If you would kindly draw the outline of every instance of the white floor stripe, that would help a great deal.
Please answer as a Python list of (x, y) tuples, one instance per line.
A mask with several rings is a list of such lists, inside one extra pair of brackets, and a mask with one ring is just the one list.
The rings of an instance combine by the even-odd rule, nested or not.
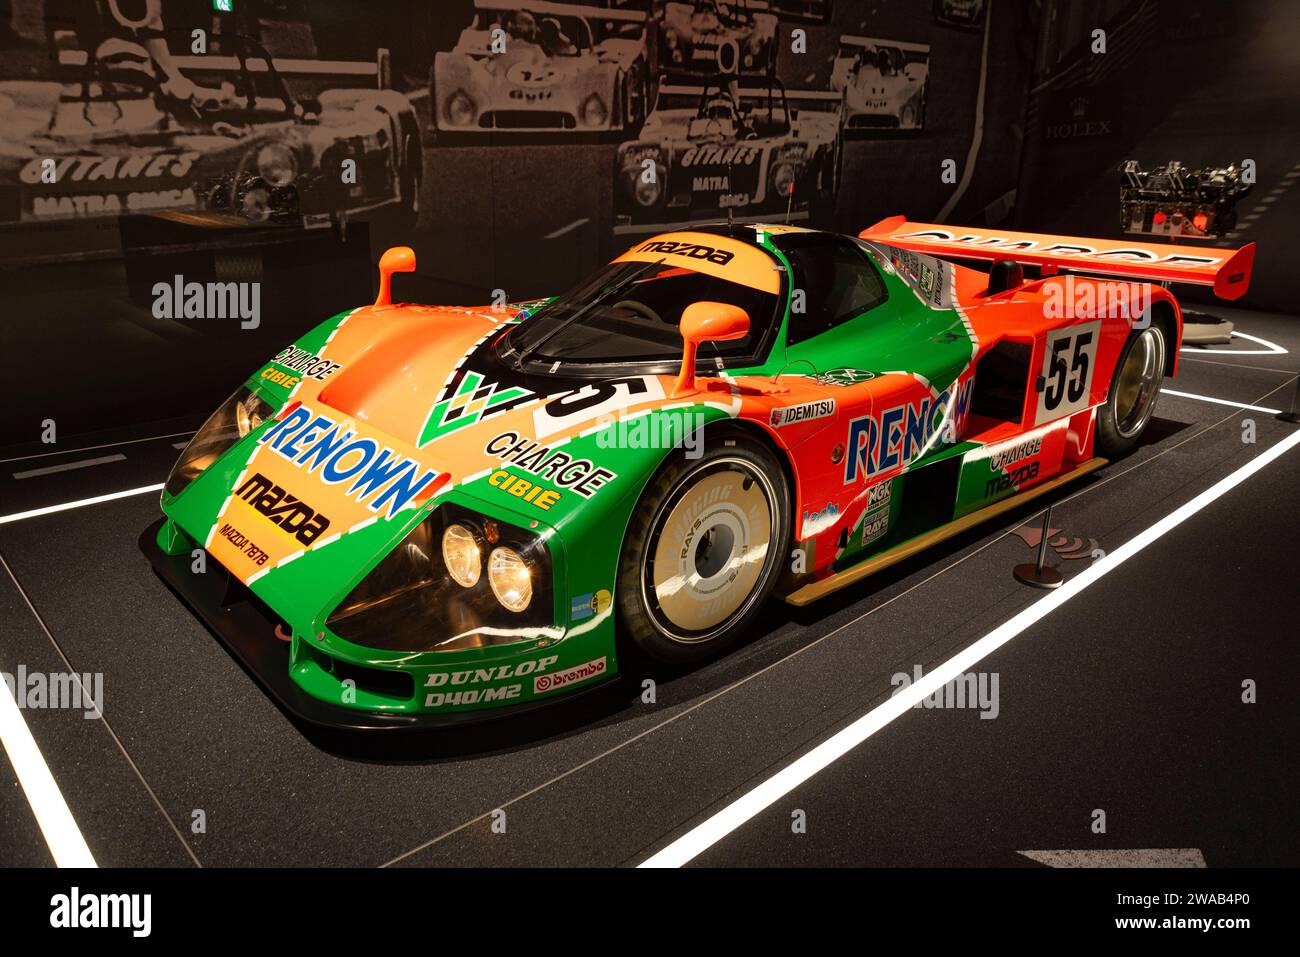
[(1242, 338), (1265, 346), (1267, 348), (1260, 350), (1212, 349), (1190, 346), (1181, 347), (1180, 352), (1195, 354), (1202, 354), (1251, 355), (1264, 355), (1287, 354), (1287, 350), (1267, 340), (1238, 331), (1234, 330), (1231, 335), (1235, 338)]
[(0, 680), (0, 739), (55, 862), (58, 867), (97, 867), (96, 863), (17, 705), (7, 681)]
[(164, 487), (162, 482), (158, 484), (106, 494), (76, 501), (0, 516), (0, 525), (87, 506), (141, 494), (160, 491)]
[(111, 455), (65, 463), (17, 472), (13, 473), (13, 478), (18, 480), (52, 474), (106, 463), (126, 460), (126, 456), (120, 453)]
[(1182, 392), (1162, 387), (1161, 393), (1205, 402), (1265, 413), (1280, 414), (1281, 410), (1257, 406), (1224, 399)]
[(1300, 443), (1299, 429), (1154, 524), (1068, 579), (1061, 587), (1033, 603), (993, 631), (961, 651), (806, 754), (645, 860), (639, 867), (682, 867), (901, 715), (960, 675), (1105, 575)]

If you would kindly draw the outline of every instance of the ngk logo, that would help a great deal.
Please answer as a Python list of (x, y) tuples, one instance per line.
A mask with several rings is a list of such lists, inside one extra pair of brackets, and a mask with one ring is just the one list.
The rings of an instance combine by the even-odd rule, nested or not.
[(329, 527), (331, 521), (259, 473), (255, 473), (235, 492), (238, 496), (283, 529), (292, 534), (304, 545), (309, 545)]

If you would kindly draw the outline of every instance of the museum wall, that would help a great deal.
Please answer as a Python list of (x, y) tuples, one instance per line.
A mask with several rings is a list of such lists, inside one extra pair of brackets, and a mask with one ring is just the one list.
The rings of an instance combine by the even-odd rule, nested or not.
[[(465, 0), (362, 2), (339, 0), (163, 0), (161, 30), (147, 23), (145, 2), (4, 0), (0, 15), (0, 294), (4, 295), (1, 447), (36, 444), (45, 421), (55, 420), (63, 437), (155, 422), (195, 423), (263, 360), (325, 317), (373, 298), (377, 255), (393, 244), (414, 247), (419, 269), (397, 281), (401, 299), (472, 304), (557, 293), (643, 236), (721, 218), (799, 223), (854, 233), (886, 216), (1118, 236), (1117, 165), (1126, 158), (1220, 164), (1257, 153), (1262, 175), (1276, 176), (1289, 142), (1276, 132), (1279, 105), (1296, 94), (1262, 75), (1295, 58), (1279, 38), (1252, 52), (1223, 48), (1235, 25), (1215, 4), (800, 0), (742, 3), (589, 0), (581, 5)], [(1182, 132), (1180, 110), (1220, 110), (1222, 142), (1198, 143)], [(1104, 68), (1083, 60), (1089, 23), (1113, 30)], [(1276, 304), (1295, 276), (1258, 277), (1259, 302)], [(234, 282), (246, 298), (212, 307), (211, 287)], [(1261, 4), (1244, 16), (1281, 19), (1280, 4)], [(1260, 84), (1248, 112), (1232, 111), (1251, 82)], [(501, 41), (492, 70), (483, 69), (482, 47)], [(1213, 71), (1184, 68), (1215, 48)], [(191, 282), (209, 299), (190, 301)]]

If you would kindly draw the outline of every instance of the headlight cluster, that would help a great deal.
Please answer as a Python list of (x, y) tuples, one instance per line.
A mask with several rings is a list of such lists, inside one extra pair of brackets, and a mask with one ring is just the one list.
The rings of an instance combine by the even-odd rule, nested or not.
[(165, 484), (165, 491), (174, 497), (228, 449), (274, 415), (274, 410), (257, 391), (244, 387), (226, 400), (193, 437), (174, 466)]
[[(519, 613), (527, 609), (533, 596), (532, 570), (528, 562), (514, 549), (506, 546), (493, 547), (487, 557), (488, 583), (493, 594), (501, 605), (510, 612)], [(473, 588), (480, 581), (483, 570), (483, 549), (480, 545), (480, 535), (459, 523), (451, 523), (443, 532), (441, 546), (442, 557), (447, 572), (455, 582), (464, 588)], [(489, 541), (499, 540), (500, 532), (497, 523), (485, 522)]]
[(543, 538), (530, 531), (488, 519), (463, 507), (445, 504), (412, 531), (339, 604), (327, 622), (336, 634), (357, 645), (396, 651), (452, 651), (515, 642), (553, 625), (551, 558)]

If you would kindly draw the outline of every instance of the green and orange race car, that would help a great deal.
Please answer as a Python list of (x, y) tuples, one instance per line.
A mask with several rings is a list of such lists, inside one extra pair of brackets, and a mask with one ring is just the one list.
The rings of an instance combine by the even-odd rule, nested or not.
[[(334, 316), (259, 368), (192, 438), (164, 486), (161, 519), (140, 540), (155, 567), (291, 715), (344, 729), (424, 728), (519, 712), (603, 685), (631, 650), (653, 661), (689, 665), (745, 638), (764, 604), (776, 595), (800, 606), (1121, 456), (1143, 436), (1165, 376), (1175, 374), (1183, 320), (1166, 282), (1204, 283), (1228, 299), (1246, 291), (1254, 250), (1201, 249), (918, 224), (893, 217), (852, 238), (786, 226), (717, 225), (645, 239), (565, 295), (506, 308), (435, 307), (391, 302), (392, 274), (414, 269), (414, 253), (401, 246), (383, 255), (377, 303)], [(947, 260), (992, 261), (986, 272)]]

